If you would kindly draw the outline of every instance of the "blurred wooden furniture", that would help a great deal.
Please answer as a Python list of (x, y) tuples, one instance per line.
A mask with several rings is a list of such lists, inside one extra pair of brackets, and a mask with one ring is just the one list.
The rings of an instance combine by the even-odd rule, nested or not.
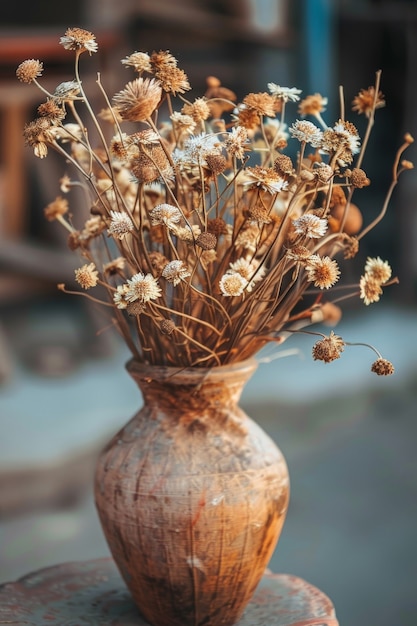
[[(58, 565), (31, 574), (17, 581), (0, 587), (0, 623), (29, 624), (35, 626), (88, 623), (92, 626), (148, 626), (137, 610), (112, 560), (107, 558), (95, 560)], [(289, 575), (266, 572), (243, 616), (235, 626), (253, 626), (261, 623), (266, 626), (338, 626), (333, 605), (325, 594), (302, 579)]]

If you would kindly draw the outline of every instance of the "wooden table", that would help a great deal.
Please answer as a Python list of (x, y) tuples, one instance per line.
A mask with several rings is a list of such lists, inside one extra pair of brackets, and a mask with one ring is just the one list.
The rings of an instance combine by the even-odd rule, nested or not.
[[(14, 624), (36, 626), (72, 624), (70, 626), (148, 626), (137, 610), (111, 558), (58, 565), (32, 573), (16, 582), (8, 583), (0, 587), (0, 624)], [(300, 578), (290, 575), (266, 572), (243, 616), (236, 626), (338, 626), (333, 605), (325, 594)]]

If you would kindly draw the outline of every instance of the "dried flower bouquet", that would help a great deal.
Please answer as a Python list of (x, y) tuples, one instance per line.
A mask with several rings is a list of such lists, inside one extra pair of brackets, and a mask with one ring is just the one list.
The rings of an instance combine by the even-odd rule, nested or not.
[[(385, 105), (378, 71), (374, 86), (361, 90), (352, 103), (354, 111), (367, 117), (367, 128), (362, 142), (355, 126), (345, 118), (343, 90), (340, 94), (340, 118), (330, 127), (322, 117), (328, 100), (317, 93), (300, 100), (300, 90), (268, 83), (268, 92), (248, 94), (241, 102), (213, 76), (207, 80), (207, 93), (192, 100), (183, 95), (191, 89), (186, 75), (170, 52), (134, 52), (121, 63), (137, 75), (110, 100), (98, 75), (97, 90), (104, 107), (96, 113), (79, 76), (79, 61), (83, 52), (95, 53), (98, 48), (94, 34), (80, 28), (69, 28), (59, 43), (75, 55), (75, 76), (49, 93), (38, 80), (43, 71), (42, 61), (31, 59), (21, 62), (16, 75), (23, 83), (35, 83), (46, 95), (35, 120), (26, 125), (23, 136), (38, 157), (44, 158), (53, 148), (73, 170), (59, 180), (62, 195), (81, 184), (86, 189), (88, 214), (70, 212), (67, 199), (60, 195), (44, 209), (47, 220), (58, 220), (69, 232), (69, 248), (80, 253), (85, 262), (74, 274), (84, 296), (99, 302), (102, 296), (91, 295), (98, 285), (108, 293), (107, 306), (113, 307), (113, 319), (137, 360), (150, 364), (209, 367), (244, 360), (256, 354), (267, 342), (283, 342), (292, 332), (306, 332), (305, 327), (318, 322), (336, 324), (342, 314), (337, 303), (348, 297), (360, 297), (366, 306), (379, 300), (383, 288), (397, 281), (388, 262), (378, 257), (366, 259), (364, 270), (356, 285), (342, 283), (341, 263), (356, 256), (362, 238), (382, 220), (401, 172), (414, 166), (401, 156), (413, 139), (408, 133), (395, 157), (392, 180), (380, 213), (365, 226), (362, 214), (352, 200), (355, 192), (371, 183), (361, 167), (377, 109)], [(332, 331), (326, 336), (318, 332), (312, 358), (329, 362), (339, 357), (347, 343)], [(371, 369), (381, 376), (393, 373), (393, 365), (371, 346), (378, 356)], [(285, 122), (286, 109), (298, 101), (298, 119), (288, 128)], [(292, 145), (296, 159), (284, 153)], [(90, 138), (94, 133), (98, 140), (94, 147)]]

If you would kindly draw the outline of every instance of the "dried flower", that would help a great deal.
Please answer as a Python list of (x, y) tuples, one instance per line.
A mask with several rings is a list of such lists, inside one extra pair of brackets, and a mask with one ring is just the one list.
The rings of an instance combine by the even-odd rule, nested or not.
[(368, 257), (365, 264), (365, 273), (371, 278), (377, 282), (381, 284), (385, 283), (390, 279), (392, 274), (392, 270), (388, 262), (383, 260), (379, 257), (374, 258)]
[(251, 93), (246, 96), (243, 100), (243, 104), (249, 109), (254, 110), (258, 115), (263, 116), (275, 117), (276, 111), (275, 100), (269, 93), (264, 92), (262, 93)]
[(327, 256), (321, 257), (318, 255), (311, 255), (308, 260), (306, 265), (307, 277), (309, 282), (313, 282), (315, 286), (321, 289), (328, 289), (336, 283), (339, 278), (340, 274), (337, 262)]
[(368, 305), (379, 301), (380, 297), (383, 293), (380, 282), (375, 280), (370, 275), (365, 273), (360, 279), (359, 285), (360, 289), (360, 298), (363, 299), (365, 305), (369, 306)]
[(380, 376), (386, 376), (394, 374), (394, 367), (392, 363), (388, 360), (383, 358), (379, 358), (371, 365), (371, 371), (375, 373)]
[(95, 35), (88, 31), (81, 28), (68, 28), (64, 36), (60, 38), (60, 43), (66, 50), (74, 50), (82, 52), (87, 51), (90, 53), (97, 52), (98, 46), (95, 40)]
[(170, 228), (174, 227), (180, 221), (182, 216), (180, 210), (176, 207), (167, 203), (163, 203), (154, 207), (150, 213), (151, 220), (153, 225), (163, 224)]
[[(319, 93), (307, 96), (299, 104), (301, 90), (268, 83), (268, 91), (250, 92), (240, 100), (214, 76), (208, 77), (206, 93), (188, 100), (182, 95), (191, 88), (187, 76), (169, 50), (134, 52), (120, 62), (135, 77), (111, 98), (99, 81), (100, 99), (108, 106), (95, 112), (79, 76), (79, 55), (98, 50), (94, 34), (81, 28), (69, 28), (59, 42), (74, 55), (75, 79), (60, 84), (38, 107), (36, 119), (25, 126), (24, 139), (40, 159), (51, 149), (61, 154), (72, 171), (58, 180), (62, 195), (81, 185), (87, 199), (83, 212), (74, 207), (69, 218), (68, 200), (58, 197), (44, 209), (47, 220), (56, 220), (69, 231), (68, 246), (82, 256), (84, 264), (74, 274), (83, 296), (97, 300), (83, 291), (100, 284), (114, 312), (114, 320), (136, 359), (149, 364), (211, 367), (252, 357), (266, 344), (318, 323), (337, 324), (342, 313), (336, 302), (357, 294), (366, 305), (379, 300), (383, 288), (396, 282), (389, 264), (378, 257), (367, 257), (363, 275), (349, 294), (346, 282), (332, 289), (343, 273), (335, 257), (347, 260), (359, 254), (359, 242), (383, 217), (399, 175), (413, 166), (402, 154), (414, 139), (408, 133), (395, 157), (391, 184), (379, 215), (363, 229), (362, 213), (352, 196), (371, 184), (362, 165), (376, 110), (383, 103), (378, 72), (374, 87), (361, 91), (354, 101), (354, 109), (368, 118), (362, 146), (358, 130), (341, 109), (340, 120), (323, 120), (328, 100)], [(332, 332), (314, 345), (313, 358), (327, 362), (338, 359), (348, 343)], [(30, 58), (17, 68), (17, 79), (46, 91), (38, 80), (43, 70), (42, 62)], [(391, 364), (379, 355), (371, 369), (382, 376), (392, 372)], [(313, 115), (317, 125), (303, 118)], [(65, 123), (66, 112), (71, 114), (71, 123)]]
[(134, 226), (132, 221), (128, 214), (126, 213), (114, 211), (110, 211), (111, 221), (108, 229), (108, 233), (118, 239), (122, 239), (133, 230)]
[(173, 260), (167, 264), (164, 268), (162, 272), (162, 277), (175, 286), (187, 277), (191, 276), (191, 272), (187, 266), (183, 261), (179, 260)]
[(242, 295), (244, 291), (248, 284), (248, 282), (240, 273), (236, 272), (229, 272), (224, 274), (219, 282), (219, 284), (222, 295), (227, 296), (238, 296)]
[(325, 233), (327, 229), (327, 220), (310, 213), (306, 213), (301, 216), (295, 220), (293, 220), (293, 225), (296, 233), (308, 238), (318, 238), (322, 237)]
[(22, 62), (18, 67), (16, 71), (16, 75), (19, 80), (24, 83), (30, 84), (37, 78), (41, 76), (43, 71), (43, 63), (38, 60), (33, 59), (29, 59)]
[(270, 81), (267, 86), (272, 95), (279, 99), (283, 100), (285, 102), (291, 101), (294, 102), (298, 101), (300, 99), (299, 94), (302, 93), (302, 90), (296, 88), (292, 88), (282, 87)]
[(316, 126), (311, 122), (303, 120), (297, 120), (292, 126), (289, 131), (292, 136), (297, 139), (301, 142), (309, 144), (313, 147), (317, 148), (317, 147), (321, 146), (323, 135), (322, 131)]
[(385, 106), (385, 102), (384, 97), (381, 91), (376, 94), (375, 86), (371, 86), (366, 89), (360, 90), (359, 94), (355, 97), (352, 103), (352, 110), (356, 111), (360, 114), (365, 114), (369, 118), (374, 110)]
[(303, 117), (310, 115), (314, 116), (321, 113), (325, 111), (328, 103), (328, 99), (322, 96), (318, 93), (310, 95), (305, 98), (300, 102), (298, 110), (299, 114)]
[(160, 82), (154, 79), (145, 78), (139, 77), (133, 81), (129, 82), (124, 89), (114, 95), (113, 100), (115, 106), (122, 119), (132, 122), (140, 122), (149, 119), (161, 100), (162, 90)]
[(67, 213), (69, 208), (68, 201), (60, 196), (57, 196), (55, 200), (47, 205), (44, 210), (44, 216), (48, 221), (52, 221), (57, 219), (61, 217)]
[(93, 262), (88, 264), (84, 264), (81, 268), (75, 270), (75, 279), (83, 289), (88, 289), (96, 286), (98, 282), (98, 273)]
[(328, 363), (338, 359), (343, 351), (346, 344), (342, 338), (331, 331), (329, 336), (317, 341), (312, 350), (313, 360), (320, 360)]
[(128, 67), (134, 67), (134, 70), (141, 74), (142, 72), (146, 72), (150, 73), (152, 71), (152, 67), (150, 57), (147, 53), (141, 52), (134, 52), (120, 62)]
[(142, 273), (138, 273), (131, 277), (133, 278), (128, 279), (127, 284), (128, 288), (126, 289), (125, 298), (128, 302), (133, 302), (137, 300), (140, 302), (145, 303), (158, 298), (162, 292), (156, 279), (149, 273), (145, 275)]

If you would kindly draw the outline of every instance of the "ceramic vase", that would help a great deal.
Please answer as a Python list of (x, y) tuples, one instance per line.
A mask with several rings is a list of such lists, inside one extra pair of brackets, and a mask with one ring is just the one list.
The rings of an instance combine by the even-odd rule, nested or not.
[(126, 367), (140, 388), (143, 398), (143, 407), (113, 438), (100, 455), (95, 478), (95, 500), (103, 530), (114, 559), (142, 615), (153, 626), (229, 626), (239, 619), (259, 583), (276, 545), (285, 519), (289, 497), (289, 478), (285, 459), (275, 443), (237, 404), (244, 386), (256, 368), (255, 359), (235, 364), (209, 368), (194, 367), (185, 369), (144, 365), (132, 359)]

